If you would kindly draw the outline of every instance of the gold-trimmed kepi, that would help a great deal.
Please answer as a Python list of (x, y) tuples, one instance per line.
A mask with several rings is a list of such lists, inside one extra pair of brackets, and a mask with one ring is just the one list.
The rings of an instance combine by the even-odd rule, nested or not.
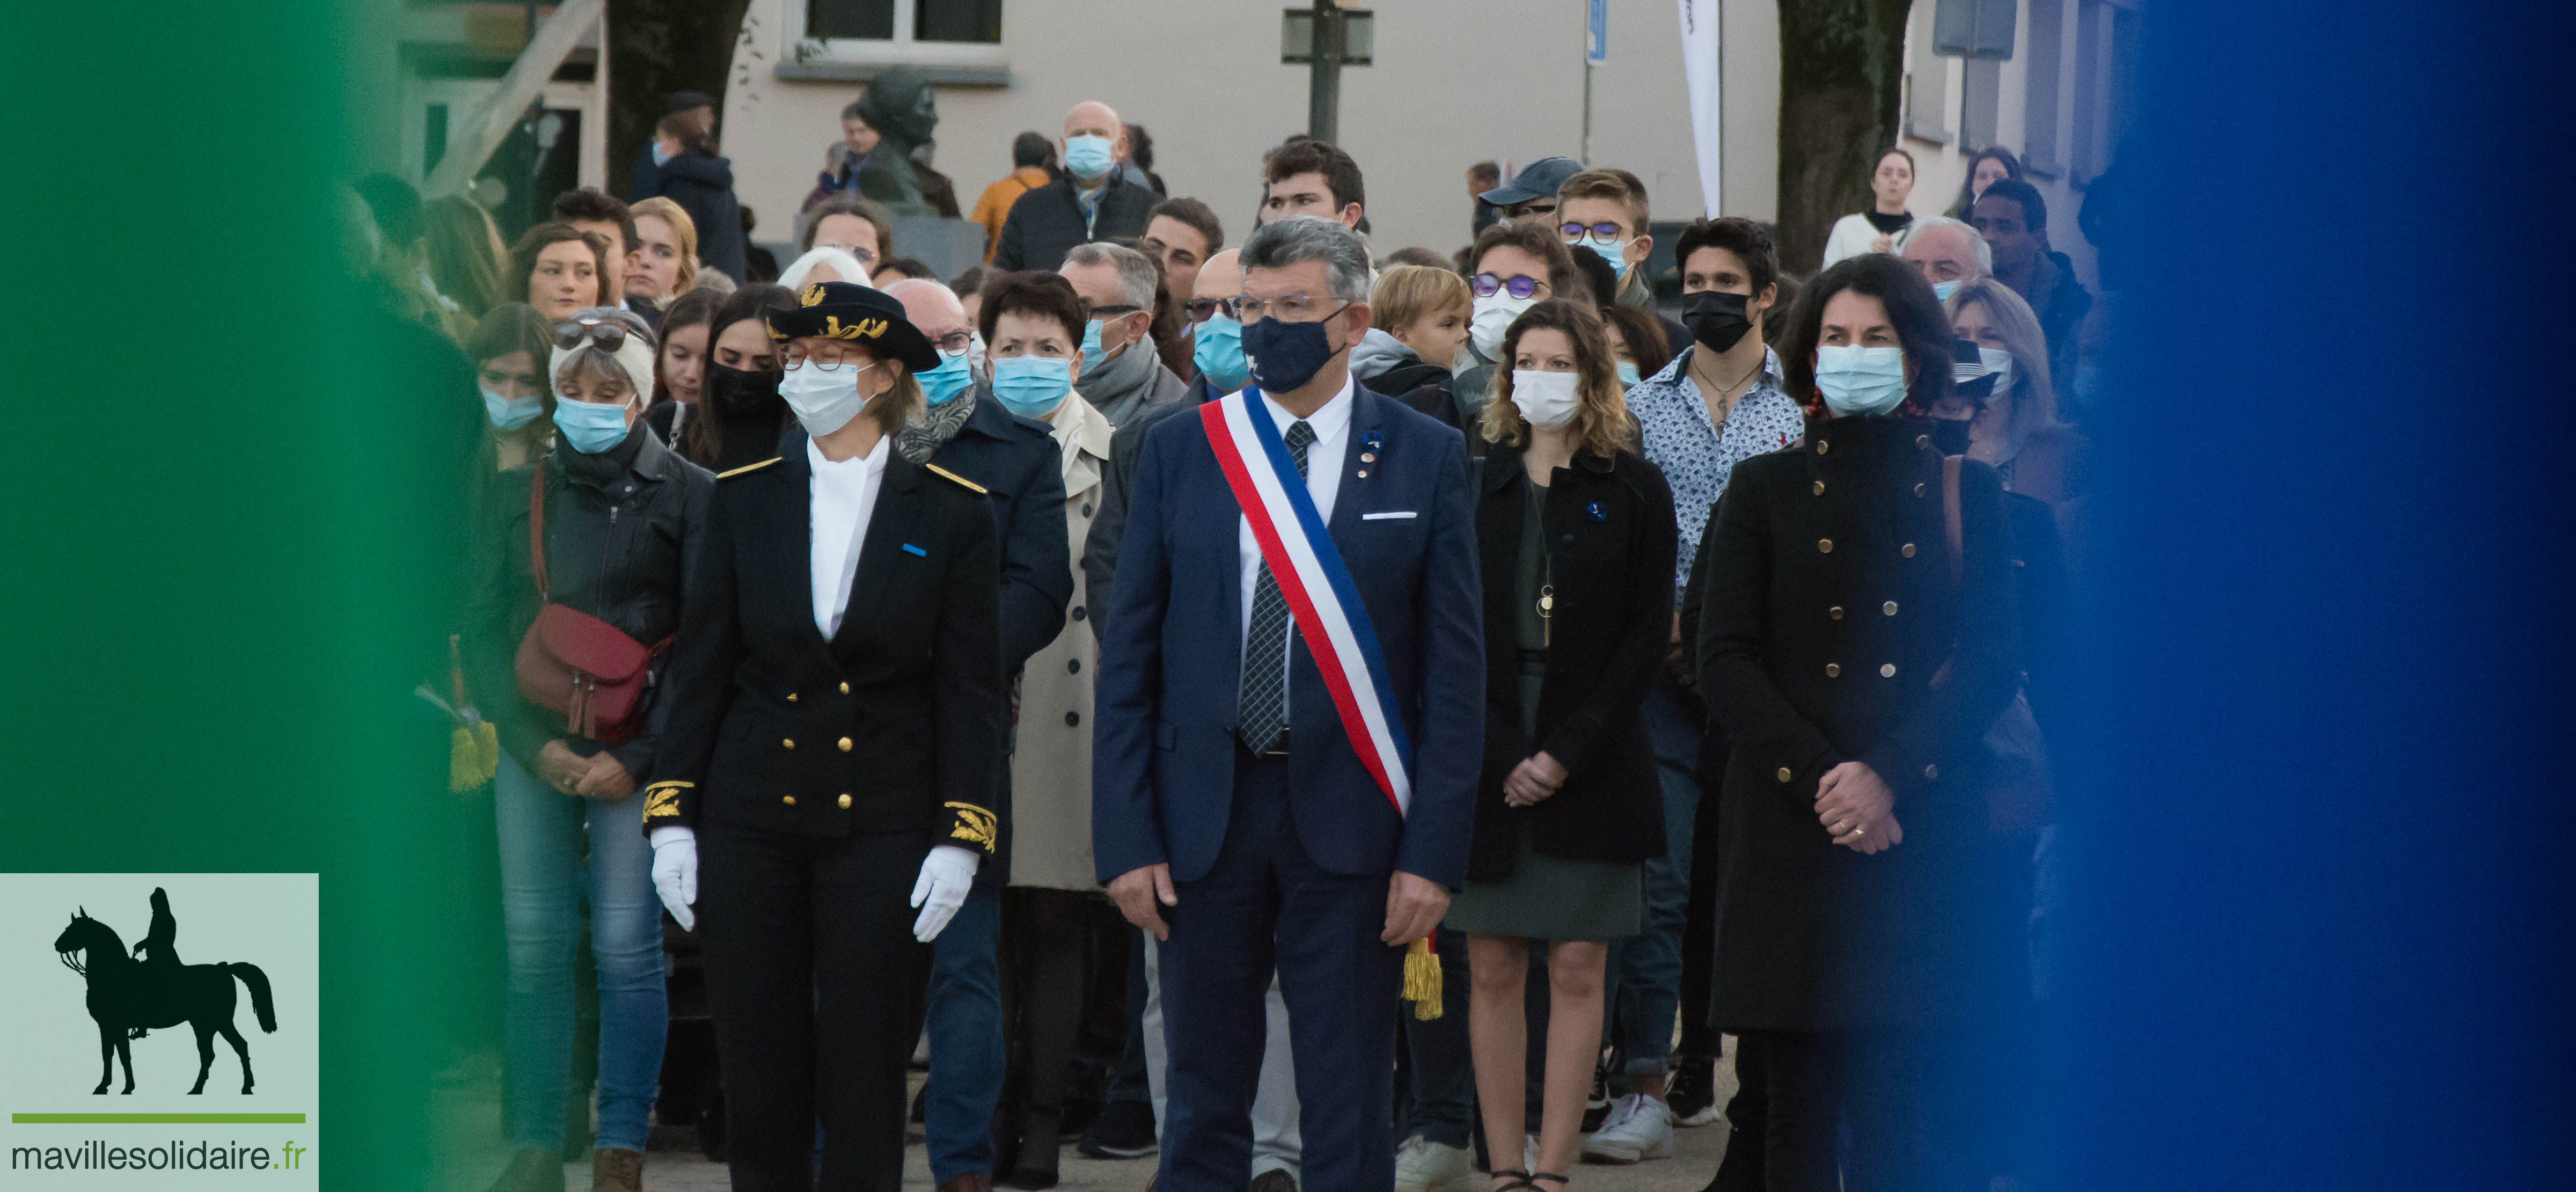
[(799, 291), (796, 308), (768, 312), (764, 322), (772, 340), (823, 337), (863, 344), (879, 357), (899, 360), (916, 373), (937, 367), (941, 361), (935, 348), (908, 320), (900, 302), (870, 287), (845, 282), (818, 282)]

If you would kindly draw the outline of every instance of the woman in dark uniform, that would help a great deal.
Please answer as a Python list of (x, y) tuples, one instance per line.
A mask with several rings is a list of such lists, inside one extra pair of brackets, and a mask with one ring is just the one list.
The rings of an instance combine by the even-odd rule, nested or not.
[(918, 1028), (932, 940), (965, 898), (977, 867), (995, 846), (992, 798), (1006, 744), (998, 623), (999, 549), (983, 489), (891, 450), (894, 437), (925, 408), (914, 374), (939, 359), (896, 301), (863, 286), (822, 282), (765, 319), (786, 366), (781, 389), (802, 429), (784, 435), (780, 455), (721, 475), (671, 681), (667, 760), (647, 792), (643, 823), (654, 847), (654, 884), (684, 927), (702, 912), (708, 988), (726, 1086), (732, 1186), (746, 1192), (814, 1189), (814, 1122), (825, 1128), (820, 1188), (893, 1192), (902, 1182), (906, 1064)]
[[(1598, 1053), (1608, 942), (1643, 930), (1642, 863), (1665, 852), (1663, 806), (1639, 710), (1666, 651), (1676, 535), (1670, 490), (1658, 469), (1641, 457), (1601, 320), (1582, 305), (1551, 298), (1513, 320), (1502, 341), (1495, 399), (1484, 406), (1479, 521), (1488, 656), (1486, 752), (1466, 889), (1452, 902), (1444, 927), (1466, 932), (1472, 988), (1470, 1035), (1495, 1189), (1565, 1186)], [(1548, 941), (1549, 1017), (1537, 1166), (1527, 1173), (1503, 1166), (1523, 1141), (1526, 1038), (1524, 987), (1531, 939)]]
[[(1800, 298), (1781, 348), (1788, 393), (1812, 404), (1802, 443), (1737, 465), (1703, 546), (1708, 572), (1699, 645), (1701, 687), (1733, 744), (1722, 788), (1713, 1025), (1741, 1036), (1766, 1086), (1769, 1189), (1985, 1188), (1984, 1156), (1965, 1117), (1969, 1102), (1936, 1085), (1961, 1029), (1989, 1020), (2014, 982), (2017, 901), (1990, 889), (1980, 739), (2014, 691), (2014, 602), (2000, 485), (1991, 468), (1940, 453), (1924, 415), (1950, 388), (1949, 325), (1927, 283), (1895, 257), (1864, 254), (1825, 270)], [(1850, 1126), (1849, 1168), (1837, 1180), (1836, 1125)]]

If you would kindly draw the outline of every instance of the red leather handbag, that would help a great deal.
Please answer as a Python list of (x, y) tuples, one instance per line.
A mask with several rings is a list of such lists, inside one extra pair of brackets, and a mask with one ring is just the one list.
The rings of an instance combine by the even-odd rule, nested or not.
[(650, 664), (659, 649), (646, 647), (611, 624), (565, 605), (551, 602), (543, 532), (543, 456), (533, 468), (530, 495), (530, 559), (537, 591), (545, 603), (516, 650), (514, 668), (518, 692), (528, 701), (566, 715), (566, 733), (611, 744), (633, 738), (645, 727), (639, 708), (649, 678)]

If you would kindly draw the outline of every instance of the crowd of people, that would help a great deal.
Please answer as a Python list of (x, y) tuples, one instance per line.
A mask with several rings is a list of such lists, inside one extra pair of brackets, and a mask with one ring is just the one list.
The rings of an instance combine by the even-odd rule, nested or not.
[[(1668, 255), (1679, 303), (1658, 294), (1648, 192), (1635, 173), (1558, 158), (1470, 170), (1473, 242), (1456, 252), (1372, 245), (1361, 165), (1332, 143), (1296, 136), (1253, 159), (1262, 199), (1234, 244), (1214, 202), (1166, 195), (1143, 130), (1095, 101), (1011, 145), (1010, 170), (967, 209), (986, 234), (985, 262), (947, 280), (906, 256), (863, 178), (899, 166), (953, 217), (955, 189), (923, 161), (883, 163), (870, 107), (853, 103), (781, 268), (751, 240), (705, 96), (678, 95), (638, 161), (627, 199), (576, 189), (507, 246), (488, 211), (378, 176), (356, 185), (360, 261), (391, 311), (453, 340), (480, 399), (481, 443), (459, 487), (472, 538), (455, 678), (458, 715), (497, 730), (484, 770), (495, 808), (507, 943), (508, 1192), (560, 1186), (568, 1100), (595, 1081), (594, 1188), (639, 1189), (650, 1124), (693, 1124), (742, 1190), (898, 1188), (911, 1120), (942, 1192), (1055, 1186), (1060, 1151), (1156, 1161), (1137, 1187), (1447, 1191), (1568, 1188), (1580, 1164), (1669, 1159), (1676, 1130), (1724, 1122), (1732, 1137), (1711, 1189), (1973, 1188), (2016, 1171), (2012, 1082), (1961, 1077), (2017, 1050), (2033, 1010), (2034, 884), (2052, 811), (2046, 747), (2086, 443), (2060, 399), (2100, 321), (2012, 152), (1984, 150), (1947, 214), (1913, 213), (1914, 158), (1891, 147), (1876, 165), (1873, 208), (1837, 222), (1822, 261), (1783, 261), (1769, 225), (1735, 216), (1689, 220)], [(677, 1047), (676, 974), (701, 981), (713, 1048)]]

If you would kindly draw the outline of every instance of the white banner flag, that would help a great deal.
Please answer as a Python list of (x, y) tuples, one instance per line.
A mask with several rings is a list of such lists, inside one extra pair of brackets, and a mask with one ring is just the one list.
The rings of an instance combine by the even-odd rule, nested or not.
[(1678, 0), (1681, 35), (1680, 46), (1684, 59), (1694, 142), (1706, 216), (1714, 218), (1721, 214), (1721, 88), (1719, 64), (1718, 0)]

